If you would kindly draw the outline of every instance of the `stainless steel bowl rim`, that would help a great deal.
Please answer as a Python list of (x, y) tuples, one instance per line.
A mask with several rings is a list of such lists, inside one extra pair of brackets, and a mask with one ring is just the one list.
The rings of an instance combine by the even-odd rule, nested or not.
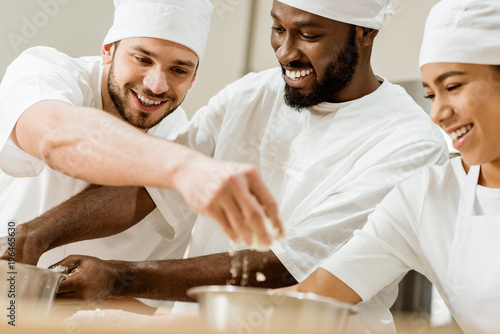
[[(49, 269), (38, 267), (37, 266), (24, 263), (15, 263), (13, 268), (24, 268), (31, 271), (36, 272), (44, 273), (48, 274), (52, 276), (59, 276), (59, 279), (66, 279), (67, 277), (68, 276), (60, 272)], [(6, 260), (0, 260), (0, 263), (3, 263), (8, 265), (10, 263)], [(18, 269), (14, 269), (15, 272)]]
[(284, 291), (271, 289), (252, 287), (246, 287), (226, 285), (212, 285), (210, 286), (201, 286), (188, 289), (186, 294), (190, 297), (197, 299), (202, 294), (217, 293), (240, 294), (262, 295), (275, 296), (282, 296), (289, 297), (293, 299), (316, 301), (333, 305), (340, 308), (349, 310), (352, 315), (358, 312), (357, 306), (335, 300), (331, 298), (317, 295), (313, 293), (304, 293), (293, 291)]
[[(31, 319), (34, 317), (42, 319), (48, 315), (53, 303), (59, 285), (64, 276), (59, 272), (30, 265), (21, 263), (12, 264), (4, 260), (0, 260), (0, 271), (5, 271), (14, 282), (15, 286), (15, 301), (18, 317), (21, 322), (24, 317)], [(11, 289), (11, 280), (2, 280), (0, 283), (0, 304), (12, 303), (7, 292)]]

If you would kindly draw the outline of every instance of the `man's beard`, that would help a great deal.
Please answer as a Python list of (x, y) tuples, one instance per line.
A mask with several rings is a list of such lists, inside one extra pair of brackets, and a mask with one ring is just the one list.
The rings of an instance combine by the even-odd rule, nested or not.
[[(131, 112), (124, 106), (125, 97), (121, 95), (119, 86), (114, 73), (114, 61), (112, 61), (109, 72), (108, 79), (108, 91), (111, 99), (121, 117), (130, 124), (138, 128), (147, 130), (153, 127), (162, 121), (166, 117), (177, 109), (180, 104), (175, 104), (172, 108), (168, 110), (158, 119), (150, 119), (150, 114), (140, 111), (137, 117), (134, 118)], [(158, 98), (162, 100), (166, 98), (175, 103), (177, 96), (173, 94), (167, 95), (166, 93), (160, 94), (155, 94), (147, 89), (142, 89), (142, 94), (149, 96)], [(124, 88), (130, 88), (128, 83)]]
[[(290, 86), (285, 82), (285, 93), (284, 97), (286, 105), (298, 110), (316, 105), (323, 102), (332, 101), (335, 94), (339, 93), (351, 82), (358, 64), (359, 55), (358, 50), (355, 44), (356, 36), (356, 27), (352, 28), (349, 34), (348, 41), (345, 43), (336, 60), (330, 63), (326, 68), (324, 74), (324, 78), (321, 82), (317, 81), (314, 82), (311, 93), (304, 95), (298, 90)], [(300, 67), (304, 64), (296, 64), (296, 67)], [(283, 76), (286, 76), (285, 71), (283, 68)], [(291, 63), (292, 67), (295, 64)]]

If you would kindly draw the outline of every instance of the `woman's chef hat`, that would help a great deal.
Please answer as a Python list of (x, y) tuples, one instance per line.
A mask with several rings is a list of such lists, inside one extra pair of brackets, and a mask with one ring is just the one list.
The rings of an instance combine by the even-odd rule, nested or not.
[(500, 0), (442, 0), (432, 8), (426, 23), (420, 55), (420, 67), (428, 63), (445, 62), (496, 65), (500, 65)]
[(115, 9), (114, 22), (103, 42), (104, 45), (118, 41), (126, 38), (137, 37), (151, 37), (171, 41), (185, 46), (195, 52), (201, 62), (203, 56), (208, 35), (213, 7), (209, 0), (114, 0)]
[(333, 20), (364, 27), (380, 30), (386, 17), (393, 14), (390, 0), (277, 0), (285, 4), (307, 12)]

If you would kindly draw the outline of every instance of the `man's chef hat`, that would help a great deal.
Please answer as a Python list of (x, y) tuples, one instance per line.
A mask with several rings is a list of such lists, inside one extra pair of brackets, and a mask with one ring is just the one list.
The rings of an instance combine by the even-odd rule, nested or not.
[(393, 14), (390, 0), (277, 0), (285, 4), (307, 12), (333, 20), (364, 27), (380, 30), (386, 17)]
[(114, 0), (115, 9), (114, 22), (103, 42), (104, 45), (118, 41), (126, 38), (137, 37), (151, 37), (171, 41), (185, 46), (195, 52), (201, 62), (203, 56), (208, 35), (213, 7), (209, 0)]
[(442, 0), (432, 8), (426, 23), (420, 55), (420, 67), (428, 63), (445, 62), (496, 65), (500, 65), (500, 0)]

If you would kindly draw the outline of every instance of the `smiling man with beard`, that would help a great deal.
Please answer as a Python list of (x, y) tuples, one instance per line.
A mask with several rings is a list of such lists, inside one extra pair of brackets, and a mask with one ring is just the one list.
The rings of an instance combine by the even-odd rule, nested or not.
[[(305, 278), (316, 269), (321, 262), (339, 249), (366, 221), (367, 217), (397, 182), (427, 166), (446, 161), (448, 153), (442, 136), (426, 114), (402, 88), (373, 73), (370, 60), (373, 42), (390, 9), (389, 0), (273, 0), (271, 43), (281, 67), (258, 73), (252, 73), (231, 84), (210, 100), (207, 106), (199, 110), (189, 124), (174, 141), (187, 145), (215, 158), (250, 163), (256, 167), (279, 204), (279, 208), (287, 229), (287, 237), (274, 243), (268, 252), (257, 252), (242, 246), (231, 256), (234, 249), (228, 237), (207, 216), (186, 214), (186, 207), (173, 193), (159, 189), (148, 189), (152, 199), (142, 211), (158, 208), (168, 223), (155, 225), (165, 237), (174, 238), (190, 225), (196, 223), (187, 259), (141, 262), (105, 261), (92, 257), (71, 256), (59, 263), (77, 272), (61, 284), (60, 296), (97, 300), (103, 296), (128, 296), (191, 302), (185, 291), (193, 286), (235, 284), (275, 288), (290, 285)], [(74, 238), (74, 225), (97, 224), (99, 215), (106, 214), (106, 224), (100, 224), (105, 231), (107, 224), (118, 225), (120, 217), (133, 222), (137, 207), (115, 208), (114, 204), (124, 202), (130, 189), (116, 190), (104, 187), (92, 193), (85, 191), (51, 212), (64, 225), (53, 229), (53, 235), (65, 234)], [(395, 329), (388, 309), (397, 296), (397, 286), (393, 284), (369, 301), (361, 305), (357, 321), (351, 321), (351, 332), (362, 331), (367, 327), (376, 332), (388, 333)], [(100, 204), (103, 198), (108, 199), (107, 205), (94, 212), (95, 217), (76, 212), (67, 213), (74, 203)], [(116, 277), (133, 278), (118, 291), (109, 291), (109, 281)], [(173, 311), (179, 312), (194, 308), (194, 304), (177, 303)], [(43, 217), (27, 224), (45, 224)], [(97, 237), (96, 233), (87, 228), (87, 237)], [(48, 247), (37, 249), (40, 254)]]
[[(139, 88), (133, 83), (128, 83), (121, 89), (115, 70), (116, 55), (122, 53), (117, 50), (121, 41), (113, 43), (114, 50), (111, 61), (107, 83), (107, 89), (109, 96), (120, 116), (124, 120), (138, 128), (147, 130), (157, 125), (166, 117), (176, 110), (178, 106), (182, 103), (188, 89), (191, 88), (195, 78), (191, 74), (196, 74), (197, 68), (197, 64), (196, 59), (191, 59), (184, 57), (174, 60), (179, 67), (173, 69), (176, 75), (168, 77), (168, 80), (160, 80), (159, 83), (164, 87), (156, 87), (157, 91), (162, 93), (155, 93), (148, 86)], [(129, 44), (130, 40), (135, 41), (135, 45), (130, 48), (147, 56), (158, 58), (159, 56), (144, 48), (143, 41), (153, 42), (152, 40), (136, 39), (129, 39), (124, 41), (125, 44)], [(131, 107), (126, 106), (126, 93), (128, 89), (132, 94), (133, 104), (140, 110), (135, 116), (131, 111)], [(119, 76), (123, 77), (127, 70), (133, 68), (132, 64), (124, 64), (120, 66)], [(137, 59), (142, 63), (147, 64), (152, 61), (147, 58)], [(151, 99), (147, 106), (144, 99), (148, 97)], [(158, 115), (154, 116), (154, 111), (161, 111)], [(167, 41), (163, 41), (173, 45), (177, 44)], [(173, 52), (170, 50), (162, 50), (165, 52)], [(192, 81), (187, 83), (186, 79)], [(166, 105), (166, 109), (161, 108)], [(189, 52), (188, 47), (185, 51)]]
[[(344, 90), (351, 81), (358, 65), (359, 56), (356, 44), (356, 26), (351, 26), (347, 40), (342, 44), (338, 45), (334, 45), (336, 57), (334, 57), (324, 70), (323, 78), (320, 82), (316, 77), (312, 83), (311, 87), (307, 92), (303, 93), (301, 88), (306, 85), (300, 81), (305, 81), (304, 79), (299, 81), (300, 83), (294, 82), (295, 76), (291, 81), (286, 83), (284, 96), (286, 104), (293, 108), (300, 109), (311, 107), (326, 101), (333, 102), (336, 94)], [(292, 79), (291, 73), (297, 68), (301, 69), (301, 77), (309, 77), (313, 72), (311, 64), (303, 64), (300, 59), (289, 63), (288, 66), (282, 66), (283, 76), (286, 81), (287, 75)], [(302, 74), (304, 70), (307, 76)]]
[[(30, 259), (28, 255), (39, 228), (50, 235), (51, 231), (41, 225), (29, 227), (23, 223), (36, 217), (81, 191), (89, 183), (123, 186), (127, 185), (161, 187), (178, 190), (192, 208), (217, 219), (234, 239), (237, 233), (249, 243), (254, 231), (264, 244), (269, 241), (265, 233), (263, 205), (268, 216), (278, 225), (277, 206), (254, 168), (246, 164), (238, 164), (213, 160), (193, 150), (157, 137), (167, 138), (173, 135), (188, 122), (185, 113), (179, 106), (194, 83), (208, 36), (213, 5), (207, 0), (116, 0), (114, 22), (105, 39), (101, 50), (102, 56), (74, 58), (48, 47), (34, 47), (23, 52), (9, 67), (0, 85), (0, 237), (7, 234), (7, 225), (17, 224), (17, 259), (46, 267), (71, 254), (95, 255), (108, 259), (136, 260), (182, 258), (190, 234), (188, 229), (173, 240), (161, 237), (150, 224), (164, 220), (159, 211), (138, 211), (136, 218), (143, 221), (131, 229), (105, 240), (94, 240), (69, 245), (52, 250), (39, 261)], [(131, 207), (150, 201), (147, 191), (141, 188), (117, 206)], [(214, 188), (207, 192), (207, 184)], [(22, 247), (24, 239), (28, 247)]]

